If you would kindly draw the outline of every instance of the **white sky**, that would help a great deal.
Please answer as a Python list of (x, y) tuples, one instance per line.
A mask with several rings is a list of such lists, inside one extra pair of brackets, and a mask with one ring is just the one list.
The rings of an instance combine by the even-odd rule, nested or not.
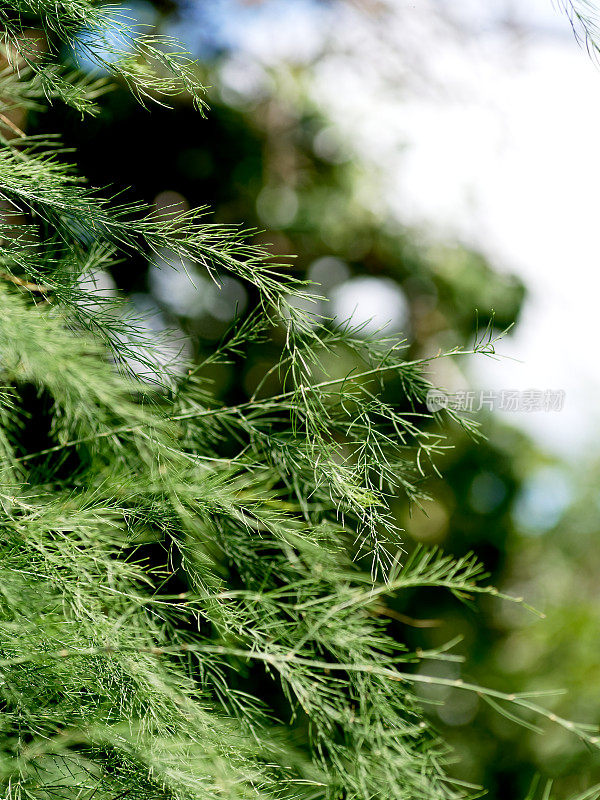
[(523, 361), (480, 362), (479, 379), (485, 388), (566, 389), (566, 409), (559, 414), (525, 414), (520, 421), (547, 447), (573, 458), (592, 454), (599, 437), (600, 356), (597, 347), (600, 285), (600, 206), (597, 189), (600, 184), (600, 73), (573, 40), (566, 20), (555, 15), (565, 32), (561, 37), (548, 24), (551, 3), (530, 2), (531, 19), (535, 23), (534, 11), (539, 5), (539, 19), (511, 59), (496, 50), (497, 59), (487, 55), (492, 34), (468, 48), (456, 49), (448, 54), (432, 54), (432, 59), (441, 59), (455, 88), (444, 103), (414, 100), (403, 112), (409, 148), (390, 185), (391, 199), (402, 219), (432, 223), (486, 252), (494, 263), (517, 271), (525, 281), (530, 294), (520, 324), (502, 351)]

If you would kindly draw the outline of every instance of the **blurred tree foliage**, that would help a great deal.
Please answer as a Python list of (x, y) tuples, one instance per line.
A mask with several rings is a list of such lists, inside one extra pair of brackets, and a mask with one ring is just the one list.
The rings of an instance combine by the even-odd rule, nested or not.
[[(150, 116), (123, 87), (101, 99), (102, 113), (82, 127), (77, 113), (58, 104), (47, 113), (29, 112), (29, 133), (61, 131), (66, 143), (77, 151), (78, 164), (93, 186), (129, 186), (129, 197), (155, 203), (159, 214), (168, 206), (195, 207), (209, 202), (216, 222), (250, 224), (269, 233), (256, 235), (280, 254), (296, 254), (289, 268), (322, 284), (322, 291), (335, 301), (341, 288), (365, 278), (380, 281), (404, 309), (400, 322), (415, 358), (471, 341), (478, 325), (493, 323), (501, 330), (518, 321), (525, 288), (516, 276), (497, 271), (480, 255), (456, 244), (431, 243), (421, 232), (406, 228), (380, 209), (373, 210), (364, 187), (373, 185), (369, 167), (355, 158), (310, 93), (310, 66), (284, 65), (258, 98), (237, 95), (214, 79), (232, 54), (208, 29), (203, 31), (201, 61), (212, 86), (208, 118), (200, 119), (188, 101), (177, 99), (174, 110), (154, 109)], [(596, 723), (600, 715), (596, 635), (599, 614), (589, 604), (600, 565), (589, 526), (589, 498), (584, 498), (565, 520), (544, 523), (528, 537), (526, 516), (518, 515), (532, 475), (542, 468), (554, 467), (523, 435), (490, 418), (484, 424), (488, 440), (476, 445), (458, 429), (442, 467), (444, 479), (427, 484), (432, 500), (421, 510), (398, 500), (393, 512), (406, 530), (407, 549), (416, 543), (439, 544), (458, 556), (474, 550), (497, 583), (525, 596), (548, 613), (543, 624), (522, 610), (484, 602), (472, 611), (435, 590), (416, 592), (386, 610), (406, 641), (417, 647), (437, 647), (455, 636), (463, 637), (457, 651), (465, 655), (470, 677), (508, 691), (566, 687), (568, 696), (549, 699), (559, 713)], [(543, 737), (522, 730), (470, 695), (437, 687), (424, 695), (437, 722), (458, 752), (456, 775), (488, 786), (494, 800), (524, 796), (536, 770), (556, 776), (558, 792), (582, 790), (600, 777), (600, 762), (559, 731), (547, 731)], [(208, 353), (226, 330), (237, 310), (251, 311), (257, 299), (232, 282), (225, 286), (226, 304), (217, 314), (210, 284), (196, 275), (207, 302), (193, 305), (174, 273), (148, 274), (147, 263), (141, 258), (109, 276), (143, 308), (155, 308), (161, 322), (192, 335)], [(268, 341), (249, 345), (233, 365), (215, 367), (212, 376), (218, 392), (232, 402), (248, 399), (276, 360), (277, 346)], [(136, 7), (161, 28), (174, 21), (185, 26), (186, 4), (158, 3)], [(459, 677), (459, 666), (440, 664), (440, 677)], [(454, 372), (441, 377), (464, 382), (463, 365), (455, 364)], [(277, 389), (278, 375), (272, 374), (270, 389)]]

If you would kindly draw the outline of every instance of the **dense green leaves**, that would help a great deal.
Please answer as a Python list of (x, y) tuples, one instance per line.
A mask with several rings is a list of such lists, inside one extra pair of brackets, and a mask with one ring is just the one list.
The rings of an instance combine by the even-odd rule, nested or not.
[[(455, 561), (436, 552), (419, 551), (407, 559), (388, 507), (397, 492), (418, 503), (425, 471), (445, 446), (443, 436), (426, 427), (427, 360), (409, 360), (399, 338), (372, 341), (338, 322), (298, 309), (295, 300), (307, 290), (236, 229), (205, 223), (195, 211), (160, 215), (148, 206), (119, 203), (85, 187), (53, 140), (26, 138), (7, 118), (0, 156), (0, 193), (4, 202), (0, 283), (0, 428), (2, 556), (0, 560), (0, 778), (5, 798), (182, 798), (318, 798), (440, 800), (473, 794), (444, 774), (446, 749), (427, 722), (413, 690), (414, 683), (444, 682), (414, 667), (450, 654), (413, 652), (387, 630), (384, 596), (420, 587), (441, 588), (464, 600), (490, 590), (481, 584), (481, 567), (470, 557)], [(177, 49), (125, 26), (110, 9), (79, 0), (59, 2), (0, 2), (6, 49), (5, 111), (56, 97), (86, 112), (100, 87), (60, 67), (61, 46), (83, 52), (146, 100), (188, 91), (202, 104), (192, 65)], [(182, 376), (161, 368), (148, 337), (119, 301), (86, 287), (86, 281), (110, 261), (138, 252), (150, 260), (167, 251), (170, 258), (203, 267), (218, 284), (226, 271), (256, 288), (257, 312), (237, 322), (218, 348)], [(248, 401), (224, 405), (212, 395), (206, 368), (237, 355), (243, 343), (270, 336), (281, 357)], [(527, 696), (514, 697), (453, 680), (453, 687), (476, 692), (511, 716), (544, 714)], [(586, 728), (555, 718), (593, 746), (598, 741)], [(474, 349), (492, 353), (491, 329)], [(271, 394), (268, 380), (276, 371), (281, 389)], [(386, 390), (392, 378), (402, 391), (391, 399)], [(132, 359), (153, 374), (136, 377)], [(347, 372), (345, 354), (361, 367)], [(473, 424), (453, 416), (472, 434)]]

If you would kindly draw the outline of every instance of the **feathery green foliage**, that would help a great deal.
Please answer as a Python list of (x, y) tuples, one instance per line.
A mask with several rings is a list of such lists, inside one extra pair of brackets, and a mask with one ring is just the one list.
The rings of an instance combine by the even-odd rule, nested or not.
[[(96, 112), (95, 99), (106, 87), (60, 65), (65, 48), (84, 53), (117, 80), (125, 81), (141, 99), (163, 102), (183, 90), (204, 106), (193, 64), (172, 42), (136, 31), (111, 9), (83, 0), (0, 0), (4, 59), (1, 106), (0, 193), (4, 209), (0, 258), (0, 491), (2, 538), (0, 566), (0, 695), (2, 699), (0, 779), (7, 800), (78, 798), (82, 800), (252, 798), (435, 800), (470, 796), (473, 791), (445, 774), (446, 748), (430, 728), (413, 689), (418, 682), (442, 683), (477, 693), (512, 717), (545, 714), (531, 699), (417, 673), (415, 665), (451, 654), (411, 652), (386, 631), (384, 596), (418, 587), (440, 587), (463, 599), (492, 590), (481, 583), (482, 569), (471, 557), (457, 561), (423, 549), (406, 558), (387, 503), (399, 491), (418, 503), (425, 469), (445, 447), (443, 434), (433, 433), (425, 406), (427, 361), (406, 361), (398, 339), (367, 340), (350, 326), (299, 311), (293, 298), (308, 291), (239, 230), (207, 223), (198, 211), (158, 216), (150, 206), (120, 203), (83, 184), (57, 140), (29, 138), (10, 119), (10, 112), (60, 100), (85, 113)], [(124, 302), (84, 288), (90, 274), (133, 252), (193, 261), (217, 281), (226, 271), (254, 285), (261, 299), (255, 312), (237, 323), (219, 349), (181, 378), (159, 367), (152, 343), (128, 316)], [(269, 375), (250, 400), (236, 405), (219, 405), (205, 377), (207, 366), (237, 356), (245, 343), (271, 334), (280, 339), (279, 393), (268, 395)], [(362, 367), (349, 375), (340, 371), (339, 353), (350, 353)], [(593, 746), (598, 743), (592, 730), (555, 718)], [(493, 352), (491, 333), (476, 342), (475, 351)], [(401, 381), (402, 396), (389, 398), (388, 377)], [(132, 359), (148, 371), (145, 381), (131, 373)], [(476, 435), (473, 422), (448, 413)]]
[(598, 51), (600, 44), (600, 18), (597, 6), (589, 0), (559, 0), (558, 5), (566, 14), (570, 22), (575, 36), (577, 40), (585, 45), (588, 52), (594, 59), (598, 59)]

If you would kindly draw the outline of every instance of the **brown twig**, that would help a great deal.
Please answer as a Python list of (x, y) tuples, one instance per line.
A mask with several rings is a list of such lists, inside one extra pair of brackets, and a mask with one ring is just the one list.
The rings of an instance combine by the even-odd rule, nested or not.
[(22, 279), (9, 273), (0, 272), (0, 278), (33, 292), (37, 292), (45, 296), (46, 294), (51, 291), (50, 287), (47, 287), (31, 282)]
[(25, 138), (26, 134), (14, 123), (4, 114), (0, 111), (0, 120), (21, 138)]

